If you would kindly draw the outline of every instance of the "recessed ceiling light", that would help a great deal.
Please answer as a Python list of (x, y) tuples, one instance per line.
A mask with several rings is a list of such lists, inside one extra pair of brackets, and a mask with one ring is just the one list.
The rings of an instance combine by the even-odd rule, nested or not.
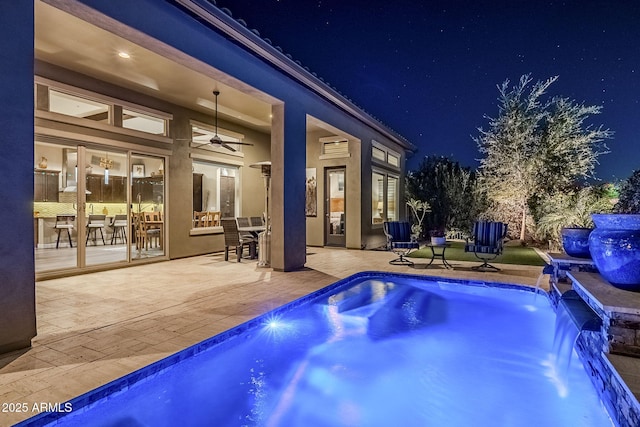
[(118, 56), (124, 59), (128, 59), (130, 58), (130, 54), (126, 53), (128, 52), (121, 51), (119, 53), (118, 51)]

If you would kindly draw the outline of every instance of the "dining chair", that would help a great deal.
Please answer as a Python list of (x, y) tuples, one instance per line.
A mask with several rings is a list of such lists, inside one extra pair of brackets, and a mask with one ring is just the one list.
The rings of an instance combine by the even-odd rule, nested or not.
[(238, 227), (250, 227), (251, 225), (250, 221), (248, 217), (239, 217), (235, 220), (237, 220), (237, 223)]
[(145, 235), (146, 240), (145, 245), (145, 249), (148, 249), (149, 246), (153, 247), (153, 242), (156, 241), (156, 247), (162, 247), (163, 242), (162, 241), (162, 228), (163, 226), (162, 221), (162, 217), (160, 212), (143, 212), (143, 216), (142, 225)]
[(228, 261), (228, 256), (230, 248), (234, 248), (236, 252), (237, 262), (241, 261), (244, 246), (249, 247), (250, 257), (252, 259), (256, 258), (257, 248), (257, 240), (249, 235), (243, 235), (241, 236), (238, 230), (238, 225), (235, 218), (222, 218), (221, 223), (224, 231), (225, 245), (225, 261)]
[(251, 217), (249, 218), (250, 222), (250, 225), (253, 226), (262, 226), (264, 225), (262, 217)]

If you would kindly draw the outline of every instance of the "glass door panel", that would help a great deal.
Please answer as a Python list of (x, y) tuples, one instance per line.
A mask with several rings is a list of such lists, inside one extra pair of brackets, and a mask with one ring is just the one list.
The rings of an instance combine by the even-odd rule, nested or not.
[(127, 250), (130, 237), (127, 209), (127, 183), (128, 165), (127, 154), (101, 149), (87, 148), (85, 156), (84, 180), (86, 189), (85, 194), (86, 199), (85, 210), (85, 262), (87, 266), (101, 264), (119, 262), (126, 262), (128, 255)]
[(132, 260), (161, 256), (165, 254), (164, 242), (165, 228), (164, 202), (165, 198), (164, 173), (164, 158), (134, 154), (131, 158), (131, 200), (132, 236), (129, 243)]
[(76, 187), (77, 181), (76, 176), (77, 150), (63, 145), (36, 141), (34, 148), (34, 202), (33, 209), (35, 268), (37, 273), (45, 271), (74, 268), (78, 267), (77, 220), (77, 211), (78, 203)]
[(325, 235), (326, 245), (335, 246), (345, 246), (346, 242), (345, 235), (345, 177), (345, 169), (327, 169), (325, 173), (325, 193), (326, 197), (325, 210), (326, 221), (325, 222)]

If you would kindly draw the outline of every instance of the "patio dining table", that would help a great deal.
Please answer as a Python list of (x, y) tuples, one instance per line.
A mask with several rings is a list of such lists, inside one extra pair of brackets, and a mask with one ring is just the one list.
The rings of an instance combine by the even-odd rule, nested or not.
[(265, 231), (266, 227), (263, 225), (259, 226), (246, 226), (242, 227), (238, 226), (238, 231), (243, 232), (248, 232), (257, 237), (259, 232)]

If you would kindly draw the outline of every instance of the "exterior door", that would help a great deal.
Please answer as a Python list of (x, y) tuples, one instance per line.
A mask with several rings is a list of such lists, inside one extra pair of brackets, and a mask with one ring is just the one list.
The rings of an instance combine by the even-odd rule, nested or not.
[(128, 156), (126, 152), (120, 152), (91, 147), (87, 147), (84, 151), (84, 167), (80, 170), (79, 179), (84, 179), (85, 184), (84, 199), (84, 214), (83, 218), (85, 235), (84, 241), (79, 241), (79, 247), (84, 249), (85, 265), (89, 266), (93, 265), (126, 262), (128, 258), (127, 244), (129, 240), (127, 198)]
[(131, 196), (132, 206), (131, 210), (132, 226), (132, 235), (129, 246), (131, 250), (131, 259), (135, 260), (161, 256), (165, 255), (165, 234), (166, 222), (164, 206), (165, 197), (164, 164), (164, 158), (139, 154), (131, 154)]
[(345, 211), (346, 179), (345, 181), (346, 171), (343, 167), (338, 169), (325, 169), (325, 244), (328, 246), (335, 246), (346, 247), (346, 218)]

